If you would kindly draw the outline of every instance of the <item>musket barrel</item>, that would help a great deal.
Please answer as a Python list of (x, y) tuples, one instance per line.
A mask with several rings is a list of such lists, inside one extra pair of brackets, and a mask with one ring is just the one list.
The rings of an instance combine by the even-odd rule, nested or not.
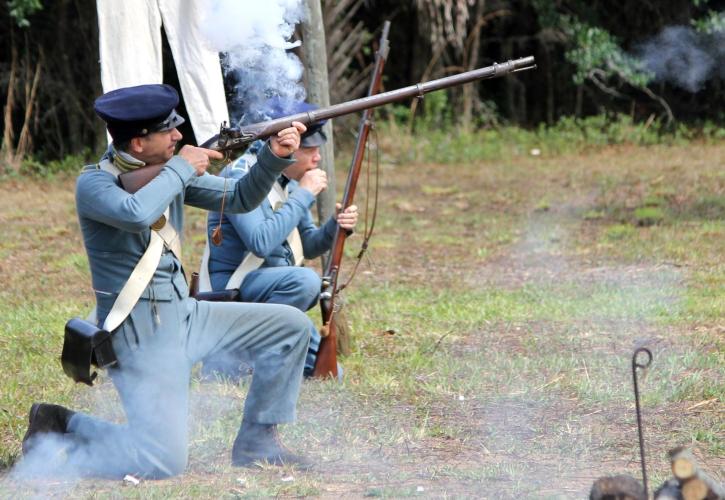
[(316, 121), (334, 118), (342, 115), (380, 106), (413, 97), (418, 97), (430, 92), (479, 80), (500, 77), (518, 70), (534, 68), (534, 57), (530, 56), (502, 63), (495, 63), (491, 66), (485, 67), (451, 76), (416, 84), (399, 89), (346, 102), (315, 110), (308, 113), (311, 123)]
[(321, 108), (305, 113), (301, 113), (242, 127), (233, 133), (247, 143), (257, 139), (265, 138), (289, 126), (294, 121), (298, 121), (306, 125), (317, 122), (373, 108), (414, 97), (421, 97), (427, 93), (446, 88), (485, 79), (497, 78), (514, 72), (536, 68), (534, 56), (529, 56), (501, 63), (495, 63), (490, 66), (438, 79), (420, 83), (399, 89)]

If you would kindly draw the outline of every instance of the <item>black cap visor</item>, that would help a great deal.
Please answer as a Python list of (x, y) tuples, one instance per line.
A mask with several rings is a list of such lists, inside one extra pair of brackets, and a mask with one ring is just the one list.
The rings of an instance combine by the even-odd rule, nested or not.
[(327, 138), (323, 131), (319, 127), (318, 129), (308, 134), (303, 134), (302, 139), (301, 137), (300, 147), (319, 147), (327, 141)]
[(172, 110), (168, 117), (162, 121), (156, 124), (149, 127), (147, 133), (167, 131), (176, 128), (182, 124), (185, 123), (185, 119), (174, 110)]

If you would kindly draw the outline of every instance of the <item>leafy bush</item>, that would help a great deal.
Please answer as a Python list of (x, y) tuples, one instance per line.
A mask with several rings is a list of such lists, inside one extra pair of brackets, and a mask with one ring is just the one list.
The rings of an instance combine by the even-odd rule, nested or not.
[(22, 28), (26, 28), (30, 26), (28, 18), (30, 16), (43, 8), (43, 6), (40, 0), (10, 0), (7, 4), (11, 18), (14, 18), (18, 26)]
[(526, 155), (539, 155), (552, 156), (582, 152), (594, 148), (628, 144), (639, 145), (672, 144), (684, 144), (694, 140), (713, 142), (725, 137), (725, 129), (712, 123), (706, 123), (700, 129), (683, 125), (668, 129), (660, 120), (653, 118), (645, 122), (635, 122), (629, 115), (619, 114), (614, 115), (604, 114), (584, 118), (564, 117), (552, 126), (542, 125), (534, 129), (524, 129), (516, 126), (496, 127), (473, 130), (456, 126), (446, 103), (445, 92), (435, 92), (430, 95), (435, 96), (416, 120), (414, 131), (409, 133), (409, 110), (400, 106), (393, 108), (389, 121), (381, 124), (381, 140), (383, 149), (396, 156), (401, 161), (429, 161), (439, 163), (466, 163), (481, 160), (491, 160)]
[(633, 213), (637, 225), (642, 226), (652, 226), (661, 223), (665, 217), (663, 210), (661, 208), (653, 206), (644, 206), (635, 209)]
[(27, 176), (46, 178), (53, 177), (57, 175), (73, 175), (78, 173), (84, 165), (91, 163), (95, 161), (90, 159), (92, 156), (88, 150), (83, 153), (78, 155), (69, 155), (59, 160), (54, 160), (46, 162), (41, 162), (31, 158), (24, 160), (21, 165), (18, 174)]
[(617, 224), (610, 227), (606, 230), (605, 235), (606, 239), (613, 241), (617, 241), (626, 239), (630, 237), (635, 234), (635, 229), (631, 225), (627, 224)]

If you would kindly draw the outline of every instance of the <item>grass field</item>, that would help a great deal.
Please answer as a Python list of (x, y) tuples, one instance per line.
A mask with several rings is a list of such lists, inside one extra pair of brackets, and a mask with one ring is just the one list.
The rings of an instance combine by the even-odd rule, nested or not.
[[(595, 478), (620, 472), (640, 476), (630, 362), (635, 347), (647, 346), (655, 358), (641, 382), (651, 490), (670, 475), (666, 452), (676, 445), (690, 445), (703, 468), (722, 481), (725, 456), (725, 145), (696, 143), (676, 146), (617, 146), (561, 156), (510, 154), (499, 160), (446, 165), (403, 160), (384, 136), (380, 202), (375, 238), (345, 299), (354, 352), (343, 359), (345, 383), (305, 382), (299, 402), (300, 422), (283, 430), (286, 443), (318, 461), (315, 471), (304, 473), (291, 469), (238, 470), (228, 465), (231, 442), (238, 426), (246, 385), (194, 382), (192, 393), (192, 440), (188, 473), (181, 477), (136, 485), (112, 481), (56, 481), (14, 482), (8, 472), (18, 456), (30, 403), (45, 399), (121, 420), (122, 411), (108, 379), (94, 389), (74, 385), (63, 375), (59, 362), (64, 321), (75, 315), (84, 315), (92, 306), (87, 263), (79, 237), (70, 178), (45, 181), (12, 180), (0, 183), (0, 273), (0, 356), (3, 368), (0, 389), (0, 496), (66, 496), (82, 498), (204, 498), (287, 497), (584, 498)], [(204, 219), (199, 211), (189, 210), (184, 252), (188, 269), (195, 267), (203, 246)], [(356, 254), (360, 236), (348, 240), (348, 255)]]

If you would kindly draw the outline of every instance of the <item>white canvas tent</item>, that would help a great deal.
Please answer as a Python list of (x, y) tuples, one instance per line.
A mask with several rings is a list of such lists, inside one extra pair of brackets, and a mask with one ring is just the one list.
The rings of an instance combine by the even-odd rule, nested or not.
[(101, 77), (104, 92), (127, 86), (162, 82), (162, 45), (161, 30), (162, 24), (173, 56), (188, 116), (199, 144), (216, 134), (222, 121), (228, 121), (228, 114), (218, 53), (209, 47), (200, 30), (200, 23), (202, 19), (201, 0), (97, 0)]

